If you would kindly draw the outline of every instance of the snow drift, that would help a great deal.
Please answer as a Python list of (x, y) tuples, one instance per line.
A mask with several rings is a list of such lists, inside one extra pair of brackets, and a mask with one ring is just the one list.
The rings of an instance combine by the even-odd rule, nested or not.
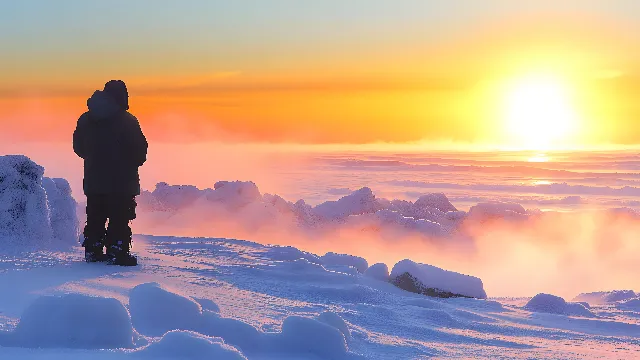
[(563, 298), (549, 294), (540, 293), (533, 297), (525, 306), (525, 308), (532, 311), (539, 312), (571, 316), (594, 317), (595, 315), (583, 305), (578, 303), (568, 303)]
[(347, 341), (350, 336), (346, 323), (337, 314), (322, 313), (316, 319), (294, 316), (285, 317), (280, 333), (266, 333), (242, 321), (222, 317), (216, 312), (205, 310), (192, 298), (169, 290), (157, 283), (143, 283), (130, 290), (130, 309), (132, 322), (136, 330), (145, 336), (164, 336), (160, 343), (150, 346), (148, 351), (159, 351), (165, 347), (172, 351), (182, 349), (186, 343), (205, 349), (209, 353), (224, 354), (230, 359), (242, 359), (238, 353), (234, 353), (235, 347), (245, 354), (257, 354), (312, 355), (320, 358), (341, 359), (359, 357), (349, 352)]
[(206, 360), (214, 359), (219, 360), (246, 360), (247, 358), (239, 351), (235, 348), (224, 343), (223, 339), (203, 335), (195, 332), (187, 331), (170, 331), (163, 335), (159, 341), (150, 345), (142, 350), (136, 352), (133, 354), (147, 358), (161, 359), (169, 357), (177, 359)]
[(25, 156), (19, 155), (0, 156), (0, 241), (10, 246), (2, 246), (3, 250), (37, 247), (59, 246), (64, 245), (68, 246), (77, 244), (79, 231), (75, 200), (71, 197), (71, 190), (67, 181), (63, 179), (51, 179), (43, 177), (44, 168), (38, 165)]
[(393, 268), (390, 275), (392, 282), (397, 286), (409, 291), (442, 297), (459, 296), (472, 297), (482, 299), (486, 299), (487, 295), (483, 287), (483, 283), (479, 278), (446, 270), (430, 265), (417, 263), (408, 259), (406, 259), (397, 263)]

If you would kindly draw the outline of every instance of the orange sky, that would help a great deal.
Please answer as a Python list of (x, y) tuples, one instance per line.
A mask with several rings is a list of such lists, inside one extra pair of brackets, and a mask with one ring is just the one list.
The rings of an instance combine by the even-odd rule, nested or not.
[[(463, 12), (452, 5), (429, 6), (411, 1), (388, 12), (391, 2), (374, 1), (368, 8), (319, 6), (314, 15), (301, 7), (287, 7), (288, 14), (246, 13), (245, 9), (210, 3), (198, 12), (194, 0), (175, 10), (174, 24), (162, 25), (162, 14), (145, 14), (135, 7), (127, 10), (120, 25), (92, 23), (90, 4), (74, 10), (82, 14), (47, 16), (43, 10), (34, 17), (17, 5), (4, 13), (23, 20), (12, 29), (14, 36), (0, 41), (11, 55), (0, 60), (0, 124), (4, 130), (0, 136), (14, 140), (67, 140), (78, 116), (86, 109), (86, 98), (107, 80), (115, 77), (129, 83), (132, 110), (152, 141), (180, 142), (209, 140), (310, 143), (345, 143), (443, 141), (498, 144), (507, 142), (503, 117), (504, 84), (540, 70), (554, 75), (572, 90), (572, 107), (580, 118), (572, 140), (581, 145), (634, 144), (640, 140), (640, 131), (636, 119), (640, 118), (640, 37), (640, 9), (631, 2), (571, 2), (566, 6), (543, 1), (539, 5), (517, 6), (497, 0), (485, 9), (460, 0), (454, 3), (468, 5)], [(219, 18), (223, 9), (231, 19)]]

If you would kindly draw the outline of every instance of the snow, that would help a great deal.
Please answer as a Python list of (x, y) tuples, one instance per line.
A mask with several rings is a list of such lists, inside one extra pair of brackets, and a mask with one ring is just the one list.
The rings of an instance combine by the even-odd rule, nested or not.
[(43, 177), (44, 169), (26, 157), (21, 155), (0, 156), (0, 242), (5, 245), (0, 249), (2, 251), (23, 250), (36, 247), (43, 248), (66, 246), (78, 244), (79, 226), (76, 212), (76, 204), (71, 195), (71, 190), (67, 181), (63, 179), (51, 179)]
[(451, 212), (455, 212), (458, 210), (451, 203), (448, 199), (444, 193), (433, 193), (419, 197), (414, 204), (414, 207), (421, 208), (433, 208), (438, 210), (444, 213)]
[(209, 192), (206, 196), (207, 200), (215, 202), (221, 202), (228, 208), (232, 210), (240, 208), (254, 202), (263, 200), (262, 196), (256, 184), (252, 182), (234, 181), (217, 181), (214, 186), (214, 191)]
[(455, 294), (483, 299), (487, 298), (487, 294), (485, 293), (481, 279), (472, 276), (460, 274), (455, 272), (442, 269), (431, 265), (418, 263), (408, 259), (404, 259), (393, 266), (390, 276), (392, 280), (407, 272), (417, 279), (426, 287), (448, 292)]
[(631, 310), (640, 311), (640, 298), (632, 298), (634, 299), (629, 299), (622, 301), (618, 302), (616, 305), (618, 308)]
[(284, 321), (282, 325), (282, 332), (279, 338), (274, 339), (276, 344), (280, 347), (299, 354), (311, 354), (323, 359), (342, 359), (347, 358), (348, 352), (348, 347), (344, 336), (342, 332), (333, 326), (317, 320), (298, 316), (289, 316)]
[(152, 359), (164, 359), (168, 358), (198, 360), (208, 360), (212, 359), (221, 360), (246, 360), (247, 358), (239, 351), (235, 348), (224, 343), (223, 339), (210, 337), (195, 332), (185, 331), (171, 331), (163, 335), (160, 341), (152, 344), (134, 354), (140, 357)]
[[(332, 359), (499, 358), (598, 358), (607, 359), (634, 358), (640, 350), (640, 331), (632, 302), (609, 307), (592, 307), (593, 316), (578, 315), (573, 307), (581, 304), (567, 304), (560, 314), (549, 314), (504, 300), (482, 300), (471, 298), (434, 298), (403, 291), (386, 282), (330, 271), (299, 256), (318, 259), (316, 255), (291, 247), (272, 247), (246, 241), (222, 239), (135, 236), (136, 250), (143, 261), (137, 268), (123, 268), (81, 263), (82, 248), (47, 253), (48, 261), (41, 262), (42, 254), (3, 264), (5, 272), (0, 273), (0, 359), (88, 359), (122, 360), (128, 358), (151, 359), (191, 359), (218, 358), (267, 360), (286, 359)], [(294, 272), (290, 266), (298, 263), (309, 264), (303, 272)], [(40, 347), (48, 342), (57, 348)]]
[(604, 291), (585, 293), (580, 294), (573, 299), (574, 302), (586, 302), (592, 305), (599, 305), (617, 302), (632, 299), (638, 296), (633, 290), (613, 290), (611, 291)]
[(330, 311), (326, 311), (317, 316), (317, 320), (333, 327), (337, 329), (341, 332), (345, 339), (348, 345), (351, 341), (351, 334), (349, 330), (348, 326), (344, 320), (337, 314)]
[(500, 219), (519, 220), (526, 219), (528, 216), (527, 211), (519, 204), (504, 202), (489, 202), (485, 203), (480, 203), (470, 208), (467, 216), (476, 220), (477, 221), (482, 221), (492, 219)]
[(351, 266), (355, 268), (360, 273), (364, 273), (368, 267), (368, 262), (364, 258), (347, 254), (339, 254), (332, 252), (328, 252), (320, 258), (323, 265), (338, 265)]
[(563, 298), (549, 294), (540, 293), (533, 297), (524, 307), (530, 310), (537, 312), (574, 316), (593, 317), (593, 313), (583, 305), (578, 303), (567, 303)]
[(390, 277), (389, 271), (387, 265), (383, 263), (376, 263), (369, 267), (364, 273), (364, 277), (369, 277), (376, 280), (387, 282), (389, 281)]
[(47, 201), (50, 212), (50, 221), (53, 233), (53, 237), (58, 240), (58, 244), (71, 246), (77, 245), (80, 232), (80, 228), (76, 211), (78, 204), (72, 196), (70, 185), (66, 179), (58, 178), (51, 178), (43, 177), (42, 183), (47, 195)]
[(168, 331), (175, 330), (192, 330), (196, 329), (200, 326), (202, 315), (202, 309), (199, 303), (192, 299), (163, 288), (159, 283), (149, 283), (141, 284), (133, 288), (129, 296), (129, 307), (131, 314), (131, 319), (134, 326), (141, 334), (153, 336), (161, 336)]
[(24, 311), (16, 328), (9, 338), (10, 345), (23, 347), (40, 348), (75, 348), (84, 349), (129, 348), (133, 347), (133, 331), (131, 321), (126, 308), (117, 299), (75, 294), (70, 294), (59, 296), (44, 296), (37, 299)]

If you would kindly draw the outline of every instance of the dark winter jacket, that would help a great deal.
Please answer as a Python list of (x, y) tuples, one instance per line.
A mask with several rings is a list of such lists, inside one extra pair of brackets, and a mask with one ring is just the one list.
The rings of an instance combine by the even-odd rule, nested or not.
[(96, 91), (87, 102), (89, 111), (82, 114), (78, 120), (73, 136), (73, 144), (74, 152), (84, 160), (84, 180), (83, 185), (85, 194), (128, 195), (132, 196), (140, 194), (140, 183), (138, 169), (146, 160), (148, 144), (137, 119), (112, 97), (102, 91)]

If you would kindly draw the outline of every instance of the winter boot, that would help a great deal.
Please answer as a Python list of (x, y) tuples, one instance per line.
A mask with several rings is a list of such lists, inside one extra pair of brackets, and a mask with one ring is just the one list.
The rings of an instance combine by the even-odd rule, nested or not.
[(118, 241), (117, 244), (108, 246), (107, 249), (107, 263), (111, 265), (128, 266), (137, 266), (137, 258), (131, 254), (129, 249), (131, 245), (127, 244), (123, 244), (122, 241)]
[(108, 260), (104, 252), (104, 247), (100, 244), (94, 244), (89, 246), (85, 245), (85, 261), (90, 263), (93, 262), (102, 262)]

